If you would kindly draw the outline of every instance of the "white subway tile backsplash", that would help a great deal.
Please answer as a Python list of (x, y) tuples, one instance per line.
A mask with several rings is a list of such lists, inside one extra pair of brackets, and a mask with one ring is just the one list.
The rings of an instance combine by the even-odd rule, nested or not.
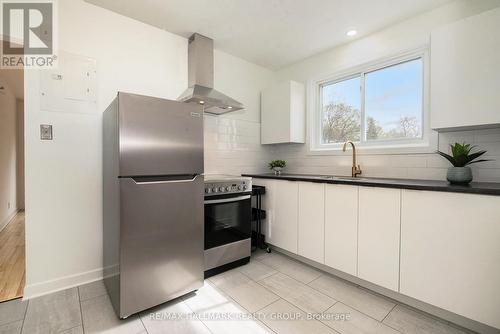
[[(422, 179), (430, 179), (445, 180), (447, 171), (450, 164), (446, 159), (434, 153), (427, 154), (389, 155), (360, 155), (357, 159), (363, 170), (363, 176), (375, 177)], [(477, 150), (488, 150), (484, 157), (493, 161), (473, 165), (474, 181), (500, 182), (500, 129), (465, 131), (441, 133), (439, 137), (439, 149), (445, 152), (450, 152), (449, 145), (456, 142), (473, 144), (477, 146)], [(274, 145), (274, 157), (286, 160), (288, 165), (285, 171), (291, 173), (349, 175), (351, 171), (350, 167), (352, 162), (350, 154), (324, 156), (310, 155), (306, 145), (300, 144)]]
[(426, 156), (427, 163), (426, 167), (429, 168), (447, 168), (451, 165), (450, 164), (445, 158), (437, 154), (430, 154)]
[[(281, 159), (288, 161), (285, 172), (307, 174), (325, 174), (349, 176), (351, 172), (352, 157), (350, 151), (343, 155), (310, 155), (306, 144), (260, 145), (260, 123), (223, 117), (205, 116), (205, 173), (210, 174), (218, 173), (238, 175), (242, 173), (258, 173), (269, 172), (267, 165), (270, 160)], [(360, 155), (357, 162), (362, 166), (363, 176), (371, 177), (392, 178), (427, 179), (445, 180), (447, 170), (450, 165), (448, 161), (439, 155), (433, 153), (429, 154), (385, 155)], [(481, 130), (440, 133), (439, 138), (439, 149), (449, 153), (449, 145), (456, 142), (476, 144), (478, 150), (483, 149), (489, 151), (484, 157), (493, 161), (473, 165), (473, 172), (475, 181), (493, 182), (500, 182), (500, 129)]]
[(217, 117), (206, 115), (204, 119), (205, 169), (205, 174), (222, 174), (239, 175), (242, 173), (261, 173), (267, 171), (267, 164), (271, 157), (272, 147), (266, 147), (260, 144), (260, 123), (248, 121), (233, 119), (222, 116)]
[(477, 143), (477, 150), (486, 150), (488, 155), (500, 155), (500, 143), (496, 142), (487, 142), (483, 143)]
[(427, 166), (427, 156), (425, 155), (414, 156), (408, 155), (398, 155), (394, 156), (391, 156), (389, 160), (391, 166), (398, 167), (406, 167), (423, 168)]
[(491, 161), (482, 162), (477, 164), (473, 164), (479, 169), (498, 169), (500, 172), (500, 156), (493, 156), (486, 154), (485, 154), (482, 158), (490, 160)]
[(362, 165), (363, 174), (362, 176), (372, 177), (385, 178), (409, 178), (408, 175), (408, 169), (406, 168), (393, 167), (387, 166), (383, 166), (372, 168), (364, 168), (364, 170)]
[[(358, 163), (364, 165), (362, 166), (371, 167), (381, 167), (388, 166), (388, 163), (387, 156), (369, 155), (363, 155), (358, 157)], [(345, 157), (342, 158), (345, 159), (345, 163), (350, 166), (352, 163), (351, 153), (349, 153), (349, 155)]]
[(474, 178), (480, 180), (484, 182), (500, 182), (500, 168), (496, 169), (481, 169), (479, 168), (473, 171)]
[(461, 131), (447, 132), (443, 132), (439, 133), (439, 140), (440, 142), (453, 143), (457, 142), (461, 143), (465, 142), (470, 143), (474, 141), (474, 131), (470, 130), (468, 131)]
[(491, 128), (493, 129), (488, 129), (478, 130), (474, 131), (474, 143), (478, 144), (488, 142), (500, 142), (500, 128)]
[(411, 179), (421, 179), (442, 180), (446, 180), (446, 178), (447, 168), (408, 168), (408, 178)]
[(474, 137), (474, 141), (476, 144), (485, 143), (500, 143), (500, 130), (495, 130), (499, 133), (475, 133)]

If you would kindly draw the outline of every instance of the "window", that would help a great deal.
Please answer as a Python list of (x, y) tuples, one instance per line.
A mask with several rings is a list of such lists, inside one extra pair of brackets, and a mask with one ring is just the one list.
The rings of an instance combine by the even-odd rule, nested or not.
[(361, 111), (360, 76), (333, 83), (321, 86), (321, 105), (322, 135), (321, 139), (323, 144), (345, 142), (346, 140), (359, 141), (361, 137)]
[(388, 67), (365, 74), (365, 140), (392, 139), (413, 139), (422, 137), (423, 83), (423, 69), (422, 58)]
[(319, 95), (315, 126), (312, 132), (313, 149), (327, 150), (339, 148), (341, 144), (348, 140), (359, 143), (361, 146), (378, 148), (414, 146), (429, 146), (429, 142), (426, 137), (428, 130), (425, 121), (425, 74), (425, 58), (423, 52), (388, 62), (367, 66), (351, 74), (340, 76), (339, 79), (316, 82)]

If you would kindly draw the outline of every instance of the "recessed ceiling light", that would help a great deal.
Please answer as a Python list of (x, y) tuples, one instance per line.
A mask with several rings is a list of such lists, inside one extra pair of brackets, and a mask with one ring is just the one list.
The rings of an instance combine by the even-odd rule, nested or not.
[(346, 35), (350, 37), (352, 37), (356, 35), (357, 33), (357, 31), (355, 30), (350, 30), (346, 32)]
[(203, 104), (202, 105), (206, 102), (202, 100), (201, 100), (200, 99), (199, 104)]

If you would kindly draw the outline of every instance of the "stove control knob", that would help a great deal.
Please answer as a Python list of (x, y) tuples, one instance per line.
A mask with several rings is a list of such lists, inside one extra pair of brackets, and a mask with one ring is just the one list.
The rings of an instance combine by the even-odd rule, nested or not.
[(211, 192), (211, 189), (209, 188), (205, 188), (205, 193), (207, 193), (207, 194)]
[(243, 188), (240, 184), (238, 187), (238, 190), (242, 190)]
[(218, 189), (215, 187), (213, 189), (212, 187), (212, 192), (216, 193)]
[(225, 189), (226, 191), (230, 191), (230, 187), (226, 187)]
[(220, 187), (219, 190), (220, 192), (224, 192), (225, 188), (224, 187)]
[(247, 185), (244, 185), (243, 188), (245, 190), (247, 190), (248, 186), (247, 188)]

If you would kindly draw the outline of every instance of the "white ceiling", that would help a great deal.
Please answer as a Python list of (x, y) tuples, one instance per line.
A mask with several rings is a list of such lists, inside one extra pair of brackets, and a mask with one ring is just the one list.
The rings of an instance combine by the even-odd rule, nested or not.
[(182, 36), (189, 37), (194, 31), (214, 39), (216, 48), (254, 63), (273, 69), (277, 69), (331, 48), (351, 40), (344, 34), (351, 29), (359, 30), (358, 37), (372, 33), (382, 28), (442, 5), (451, 0), (149, 0), (135, 1), (113, 0), (85, 0), (89, 2)]

